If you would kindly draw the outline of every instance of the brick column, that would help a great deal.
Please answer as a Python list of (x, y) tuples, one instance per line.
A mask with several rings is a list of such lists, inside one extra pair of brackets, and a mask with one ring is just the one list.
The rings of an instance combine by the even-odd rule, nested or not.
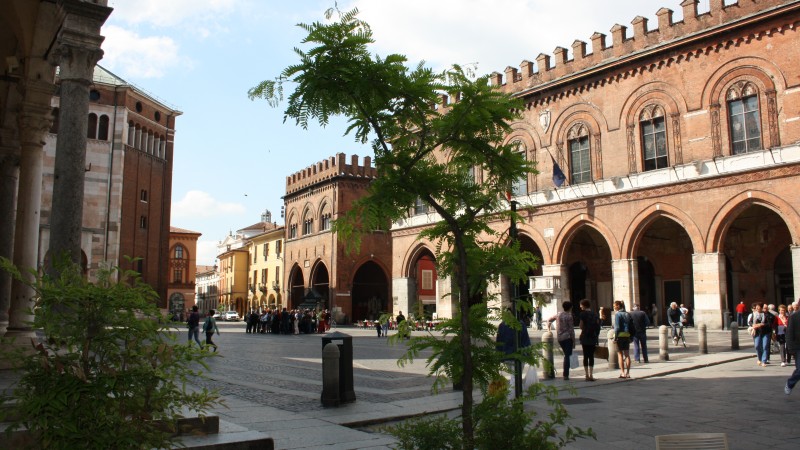
[(725, 268), (725, 256), (721, 253), (692, 254), (694, 302), (694, 309), (693, 314), (695, 325), (705, 322), (709, 329), (722, 330), (722, 311), (724, 307), (723, 302), (727, 292)]
[(622, 259), (618, 260), (612, 260), (613, 300), (620, 300), (624, 302), (629, 312), (633, 303), (638, 302), (639, 298), (638, 261), (635, 259)]
[(52, 58), (54, 63), (60, 66), (60, 106), (59, 129), (54, 167), (53, 197), (50, 220), (50, 238), (49, 251), (51, 264), (66, 254), (73, 263), (81, 263), (81, 240), (88, 111), (89, 107), (89, 88), (93, 80), (93, 73), (96, 63), (104, 54), (100, 48), (103, 38), (100, 34), (100, 28), (111, 12), (111, 8), (105, 7), (106, 1), (94, 3), (78, 0), (61, 0), (57, 3), (64, 16), (63, 24), (58, 34)]

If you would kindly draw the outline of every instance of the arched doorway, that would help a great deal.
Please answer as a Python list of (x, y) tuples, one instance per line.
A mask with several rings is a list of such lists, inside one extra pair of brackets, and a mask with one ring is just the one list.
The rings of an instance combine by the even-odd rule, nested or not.
[(407, 313), (413, 313), (421, 317), (432, 317), (437, 311), (437, 287), (438, 274), (436, 268), (436, 262), (432, 253), (427, 249), (423, 249), (419, 254), (413, 266), (413, 285), (414, 292), (410, 293), (409, 298), (409, 304)]
[(368, 261), (359, 267), (354, 276), (352, 291), (352, 320), (373, 320), (379, 318), (380, 314), (388, 311), (388, 304), (389, 292), (387, 278), (380, 266), (372, 261)]
[(186, 309), (185, 302), (185, 298), (183, 294), (178, 292), (172, 293), (169, 298), (169, 316), (172, 317), (176, 315), (183, 321), (183, 316)]
[(292, 270), (289, 277), (289, 284), (290, 296), (288, 304), (284, 306), (290, 308), (294, 308), (303, 302), (305, 287), (304, 277), (303, 276), (302, 271), (296, 264)]
[[(586, 225), (576, 230), (570, 240), (565, 254), (564, 263), (568, 268), (569, 279), (568, 283), (569, 291), (569, 300), (576, 306), (583, 298), (591, 301), (593, 309), (598, 311), (601, 307), (609, 311), (612, 309), (613, 295), (613, 288), (611, 262), (611, 251), (603, 235), (596, 228)], [(579, 308), (574, 308), (575, 312)], [(607, 320), (610, 315), (606, 315)]]
[(543, 260), (542, 253), (537, 245), (529, 236), (523, 234), (518, 236), (520, 244), (520, 251), (530, 253), (537, 259), (537, 268), (528, 270), (525, 280), (521, 280), (515, 285), (511, 284), (506, 276), (504, 282), (509, 283), (511, 291), (508, 294), (509, 303), (504, 305), (510, 306), (510, 300), (522, 300), (532, 304), (535, 309), (537, 305), (533, 304), (531, 295), (529, 291), (530, 283), (528, 277), (542, 275), (542, 269), (541, 265)]
[(779, 304), (787, 302), (794, 298), (792, 279), (792, 263), (789, 247), (792, 242), (788, 227), (782, 217), (771, 209), (754, 203), (739, 213), (727, 229), (724, 241), (723, 251), (728, 262), (726, 277), (729, 281), (727, 300), (723, 306), (732, 312), (735, 305), (742, 301), (747, 304), (759, 300), (769, 303)]
[(314, 268), (311, 275), (311, 286), (314, 291), (322, 300), (322, 307), (326, 309), (330, 309), (329, 282), (329, 273), (327, 267), (320, 261)]

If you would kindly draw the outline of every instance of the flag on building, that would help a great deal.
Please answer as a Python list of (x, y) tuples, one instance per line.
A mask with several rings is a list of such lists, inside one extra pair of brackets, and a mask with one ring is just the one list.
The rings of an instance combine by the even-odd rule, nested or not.
[(566, 176), (561, 169), (552, 156), (551, 155), (551, 159), (553, 163), (553, 172), (552, 179), (554, 184), (557, 188), (562, 186), (566, 180)]

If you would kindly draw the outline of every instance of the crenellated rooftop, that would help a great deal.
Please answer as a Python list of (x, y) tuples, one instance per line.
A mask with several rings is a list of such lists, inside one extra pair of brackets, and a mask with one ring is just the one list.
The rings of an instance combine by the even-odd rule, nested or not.
[[(647, 17), (637, 16), (631, 21), (632, 35), (625, 25), (616, 24), (610, 29), (611, 37), (610, 46), (605, 34), (596, 32), (590, 36), (591, 52), (587, 54), (587, 43), (577, 39), (571, 44), (573, 58), (569, 59), (567, 47), (557, 46), (552, 55), (541, 53), (535, 59), (535, 63), (524, 59), (517, 68), (510, 66), (505, 69), (504, 74), (493, 72), (490, 78), (493, 85), (500, 86), (503, 91), (513, 93), (522, 93), (569, 76), (578, 75), (583, 71), (619, 60), (624, 57), (643, 53), (650, 49), (697, 35), (704, 31), (713, 29), (759, 13), (766, 12), (787, 5), (794, 5), (800, 8), (800, 0), (739, 0), (735, 3), (724, 5), (724, 0), (709, 0), (709, 12), (698, 13), (698, 0), (685, 0), (680, 3), (683, 14), (683, 20), (678, 22), (673, 21), (673, 10), (663, 7), (656, 12), (658, 23), (657, 28), (650, 28)], [(440, 107), (447, 109), (451, 100), (448, 95), (443, 95)]]
[(358, 155), (351, 155), (349, 164), (347, 164), (345, 153), (338, 153), (335, 157), (331, 157), (327, 159), (310, 166), (287, 177), (286, 190), (286, 195), (296, 192), (325, 180), (340, 176), (349, 177), (374, 179), (377, 175), (377, 169), (372, 167), (371, 156), (365, 156), (363, 160), (363, 165), (359, 165), (359, 159)]

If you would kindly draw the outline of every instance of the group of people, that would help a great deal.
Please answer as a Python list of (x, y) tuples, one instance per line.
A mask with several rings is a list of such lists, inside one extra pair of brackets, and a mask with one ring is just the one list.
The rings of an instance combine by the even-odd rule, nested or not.
[(757, 364), (765, 368), (770, 362), (772, 342), (776, 343), (779, 349), (781, 360), (781, 366), (786, 366), (791, 363), (792, 352), (787, 346), (787, 329), (790, 317), (794, 316), (800, 301), (791, 305), (780, 305), (776, 308), (773, 304), (768, 305), (762, 302), (752, 302), (751, 307), (751, 312), (746, 320), (749, 332), (753, 338), (757, 357)]
[(260, 312), (253, 310), (245, 315), (246, 333), (258, 333), (263, 334), (267, 333), (289, 335), (323, 333), (329, 330), (331, 325), (331, 314), (327, 309), (316, 311), (309, 309), (302, 310), (298, 309), (289, 310), (285, 307), (281, 310), (267, 310)]

